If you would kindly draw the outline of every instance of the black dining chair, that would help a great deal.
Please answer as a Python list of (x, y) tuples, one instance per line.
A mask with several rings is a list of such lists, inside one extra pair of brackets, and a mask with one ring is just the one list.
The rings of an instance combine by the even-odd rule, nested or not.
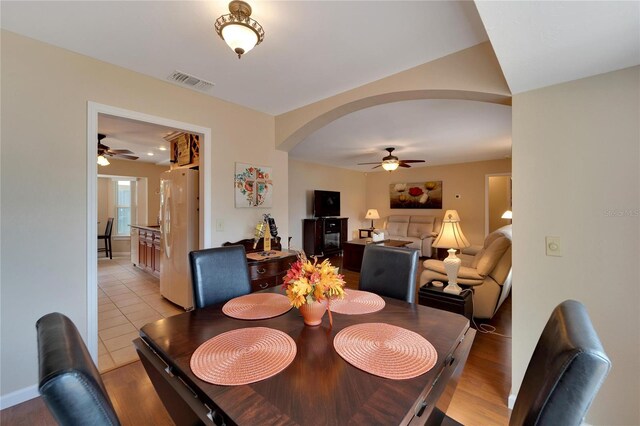
[(189, 253), (195, 307), (200, 308), (219, 303), (225, 302), (231, 299), (251, 292), (251, 283), (244, 246), (236, 245), (222, 247), (193, 251)]
[(106, 251), (105, 255), (112, 259), (112, 243), (111, 239), (113, 223), (115, 218), (108, 218), (107, 225), (106, 224), (105, 234), (97, 236), (98, 241), (103, 240), (105, 241), (105, 248), (98, 248), (98, 252)]
[(36, 322), (39, 365), (39, 391), (47, 407), (60, 425), (120, 425), (119, 420), (96, 367), (77, 329), (71, 320), (61, 313), (51, 313), (42, 317)]
[[(574, 300), (568, 300), (563, 302), (554, 309), (539, 339), (529, 363), (514, 405), (509, 422), (509, 426), (564, 426), (581, 425), (590, 406), (611, 368), (611, 363), (604, 350), (583, 304)], [(449, 418), (441, 424), (451, 425), (460, 424)]]
[(419, 256), (418, 250), (401, 247), (392, 247), (375, 244), (370, 244), (365, 247), (360, 274), (359, 289), (372, 292), (382, 296), (392, 297), (411, 303), (415, 302), (417, 272)]

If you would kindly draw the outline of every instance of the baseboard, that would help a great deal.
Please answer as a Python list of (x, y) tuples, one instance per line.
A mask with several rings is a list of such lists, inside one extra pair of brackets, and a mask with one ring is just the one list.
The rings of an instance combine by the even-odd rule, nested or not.
[(512, 410), (515, 404), (516, 399), (517, 395), (513, 394), (509, 394), (507, 403), (508, 403), (507, 405), (510, 410)]
[(28, 387), (12, 392), (6, 395), (0, 397), (0, 410), (11, 407), (39, 396), (38, 388), (36, 384)]

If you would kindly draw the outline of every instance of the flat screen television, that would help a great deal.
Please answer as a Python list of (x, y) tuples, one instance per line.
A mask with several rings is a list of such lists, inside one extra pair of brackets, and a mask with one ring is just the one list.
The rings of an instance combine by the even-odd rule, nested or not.
[(332, 191), (314, 190), (314, 217), (321, 217), (340, 216), (340, 192)]

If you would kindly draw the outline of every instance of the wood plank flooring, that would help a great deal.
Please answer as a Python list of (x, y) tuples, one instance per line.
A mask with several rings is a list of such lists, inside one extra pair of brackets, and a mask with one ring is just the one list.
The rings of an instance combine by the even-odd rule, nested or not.
[[(507, 425), (509, 413), (506, 405), (511, 383), (511, 339), (493, 334), (484, 334), (479, 332), (476, 336), (472, 349), (447, 413), (451, 417), (468, 426), (478, 426)], [(140, 362), (138, 361), (102, 374), (105, 385), (120, 419), (123, 425), (172, 425), (173, 423), (154, 390)], [(40, 397), (1, 411), (0, 412), (0, 424), (24, 426), (55, 425), (56, 423), (46, 408)], [(509, 296), (494, 319), (485, 323), (495, 326), (498, 333), (511, 337), (511, 299)], [(356, 288), (360, 274), (342, 269), (348, 288)], [(334, 256), (332, 263), (341, 268), (342, 258)]]

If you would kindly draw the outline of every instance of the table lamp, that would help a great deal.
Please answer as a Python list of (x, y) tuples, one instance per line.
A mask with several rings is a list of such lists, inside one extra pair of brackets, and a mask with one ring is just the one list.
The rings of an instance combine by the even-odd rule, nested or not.
[(501, 218), (503, 219), (507, 219), (511, 220), (512, 218), (512, 212), (511, 210), (507, 210), (502, 214)]
[(379, 219), (380, 217), (378, 212), (377, 209), (369, 209), (366, 214), (365, 219), (371, 219), (371, 228), (373, 231), (374, 227), (374, 222), (373, 224), (374, 219)]
[(462, 232), (459, 224), (460, 218), (456, 210), (447, 210), (443, 219), (442, 227), (440, 233), (432, 245), (437, 248), (449, 248), (448, 252), (449, 256), (443, 261), (448, 280), (448, 285), (442, 291), (453, 294), (460, 294), (461, 290), (457, 283), (457, 275), (462, 261), (456, 255), (456, 249), (467, 248), (470, 244)]

